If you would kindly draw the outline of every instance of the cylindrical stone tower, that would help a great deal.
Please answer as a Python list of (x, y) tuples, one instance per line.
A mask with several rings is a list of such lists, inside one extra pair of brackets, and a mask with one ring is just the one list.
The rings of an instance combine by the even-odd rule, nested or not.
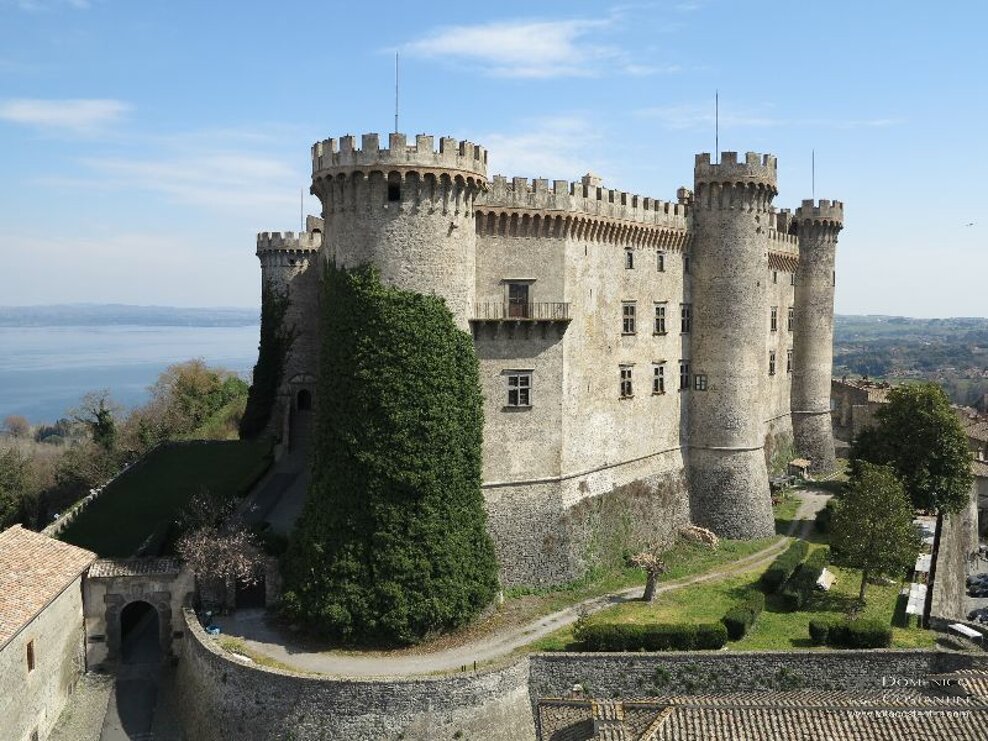
[(469, 142), (443, 137), (436, 152), (432, 136), (418, 135), (414, 145), (407, 145), (405, 134), (390, 134), (389, 149), (380, 149), (378, 134), (364, 134), (360, 149), (355, 149), (353, 136), (340, 137), (338, 144), (332, 138), (313, 145), (313, 181), (311, 192), (322, 200), (328, 257), (349, 268), (368, 263), (378, 267), (383, 282), (409, 290), (444, 297), (460, 328), (467, 329), (474, 310), (475, 287), (476, 237), (473, 208), (476, 195), (486, 187), (486, 150)]
[(810, 460), (814, 471), (831, 471), (836, 463), (830, 408), (833, 350), (835, 253), (838, 234), (843, 227), (843, 204), (839, 202), (804, 200), (795, 213), (799, 244), (799, 263), (796, 275), (793, 371), (791, 402), (794, 442), (797, 452)]
[(695, 170), (694, 227), (695, 237), (692, 249), (692, 324), (689, 337), (691, 373), (688, 408), (688, 466), (692, 520), (728, 538), (752, 538), (770, 535), (775, 531), (764, 451), (761, 387), (768, 369), (765, 335), (767, 330), (766, 267), (770, 205), (776, 192), (776, 158), (748, 152), (744, 161), (739, 163), (735, 152), (723, 152), (720, 164), (711, 164), (709, 154), (697, 155)]

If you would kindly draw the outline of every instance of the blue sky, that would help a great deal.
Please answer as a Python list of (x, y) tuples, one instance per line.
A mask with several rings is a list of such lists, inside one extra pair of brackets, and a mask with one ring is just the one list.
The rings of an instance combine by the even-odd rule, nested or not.
[[(610, 3), (552, 2), (442, 3), (228, 2), (125, 0), (0, 0), (0, 260), (0, 305), (75, 302), (250, 306), (258, 303), (259, 269), (252, 250), (256, 231), (298, 229), (299, 191), (307, 186), (310, 144), (325, 137), (392, 129), (394, 49), (401, 49), (401, 130), (469, 138), (490, 148), (490, 173), (573, 179), (592, 169), (611, 187), (666, 199), (692, 180), (693, 154), (713, 149), (713, 96), (720, 89), (722, 150), (773, 152), (779, 156), (779, 207), (794, 207), (811, 194), (811, 150), (816, 149), (816, 196), (846, 202), (846, 225), (838, 251), (837, 311), (928, 316), (988, 315), (988, 217), (979, 177), (985, 133), (988, 5), (976, 2), (731, 2), (727, 0)], [(318, 201), (306, 195), (306, 210), (318, 213)]]

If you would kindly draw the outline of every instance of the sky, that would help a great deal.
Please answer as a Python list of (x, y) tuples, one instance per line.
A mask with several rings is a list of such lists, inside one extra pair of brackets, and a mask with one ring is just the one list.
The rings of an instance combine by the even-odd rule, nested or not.
[(988, 215), (980, 174), (985, 136), (988, 4), (980, 2), (822, 2), (703, 0), (640, 2), (340, 2), (185, 0), (0, 0), (0, 305), (92, 302), (196, 306), (257, 306), (260, 277), (254, 249), (256, 231), (298, 230), (301, 197), (307, 213), (319, 213), (319, 201), (307, 194), (311, 144), (326, 137), (393, 130), (395, 52), (400, 56), (400, 131), (470, 139), (489, 148), (489, 174), (576, 180), (588, 170), (603, 175), (605, 186), (672, 201), (679, 185), (691, 186), (694, 154), (714, 149), (714, 95), (719, 90), (721, 150), (771, 152), (779, 157), (779, 208), (794, 207), (814, 193), (811, 162), (815, 150), (815, 196), (845, 202), (845, 225), (838, 248), (837, 312), (919, 316), (988, 316)]

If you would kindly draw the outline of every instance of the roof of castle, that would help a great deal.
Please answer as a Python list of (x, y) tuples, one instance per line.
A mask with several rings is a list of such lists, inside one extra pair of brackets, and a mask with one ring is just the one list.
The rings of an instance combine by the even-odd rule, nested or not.
[(64, 591), (96, 559), (96, 554), (16, 525), (0, 533), (0, 647), (5, 646), (13, 636), (34, 619), (44, 608)]
[(684, 739), (768, 741), (772, 739), (808, 739), (902, 741), (924, 738), (948, 738), (966, 741), (984, 738), (984, 729), (988, 721), (988, 706), (981, 691), (988, 680), (988, 674), (982, 672), (956, 678), (969, 693), (969, 697), (922, 690), (898, 689), (893, 693), (885, 691), (857, 692), (799, 690), (787, 692), (772, 691), (718, 695), (682, 696), (602, 701), (585, 698), (545, 699), (538, 701), (538, 739), (565, 738), (569, 741), (620, 739), (630, 741), (668, 741)]

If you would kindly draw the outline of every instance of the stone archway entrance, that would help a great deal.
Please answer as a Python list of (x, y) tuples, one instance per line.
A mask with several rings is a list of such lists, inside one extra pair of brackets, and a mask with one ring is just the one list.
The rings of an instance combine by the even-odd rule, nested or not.
[(143, 664), (161, 662), (160, 617), (156, 608), (146, 601), (133, 601), (126, 605), (120, 613), (120, 657), (123, 664)]
[(312, 406), (312, 392), (308, 389), (302, 389), (298, 391), (296, 399), (296, 409), (300, 412), (307, 412), (311, 410)]

